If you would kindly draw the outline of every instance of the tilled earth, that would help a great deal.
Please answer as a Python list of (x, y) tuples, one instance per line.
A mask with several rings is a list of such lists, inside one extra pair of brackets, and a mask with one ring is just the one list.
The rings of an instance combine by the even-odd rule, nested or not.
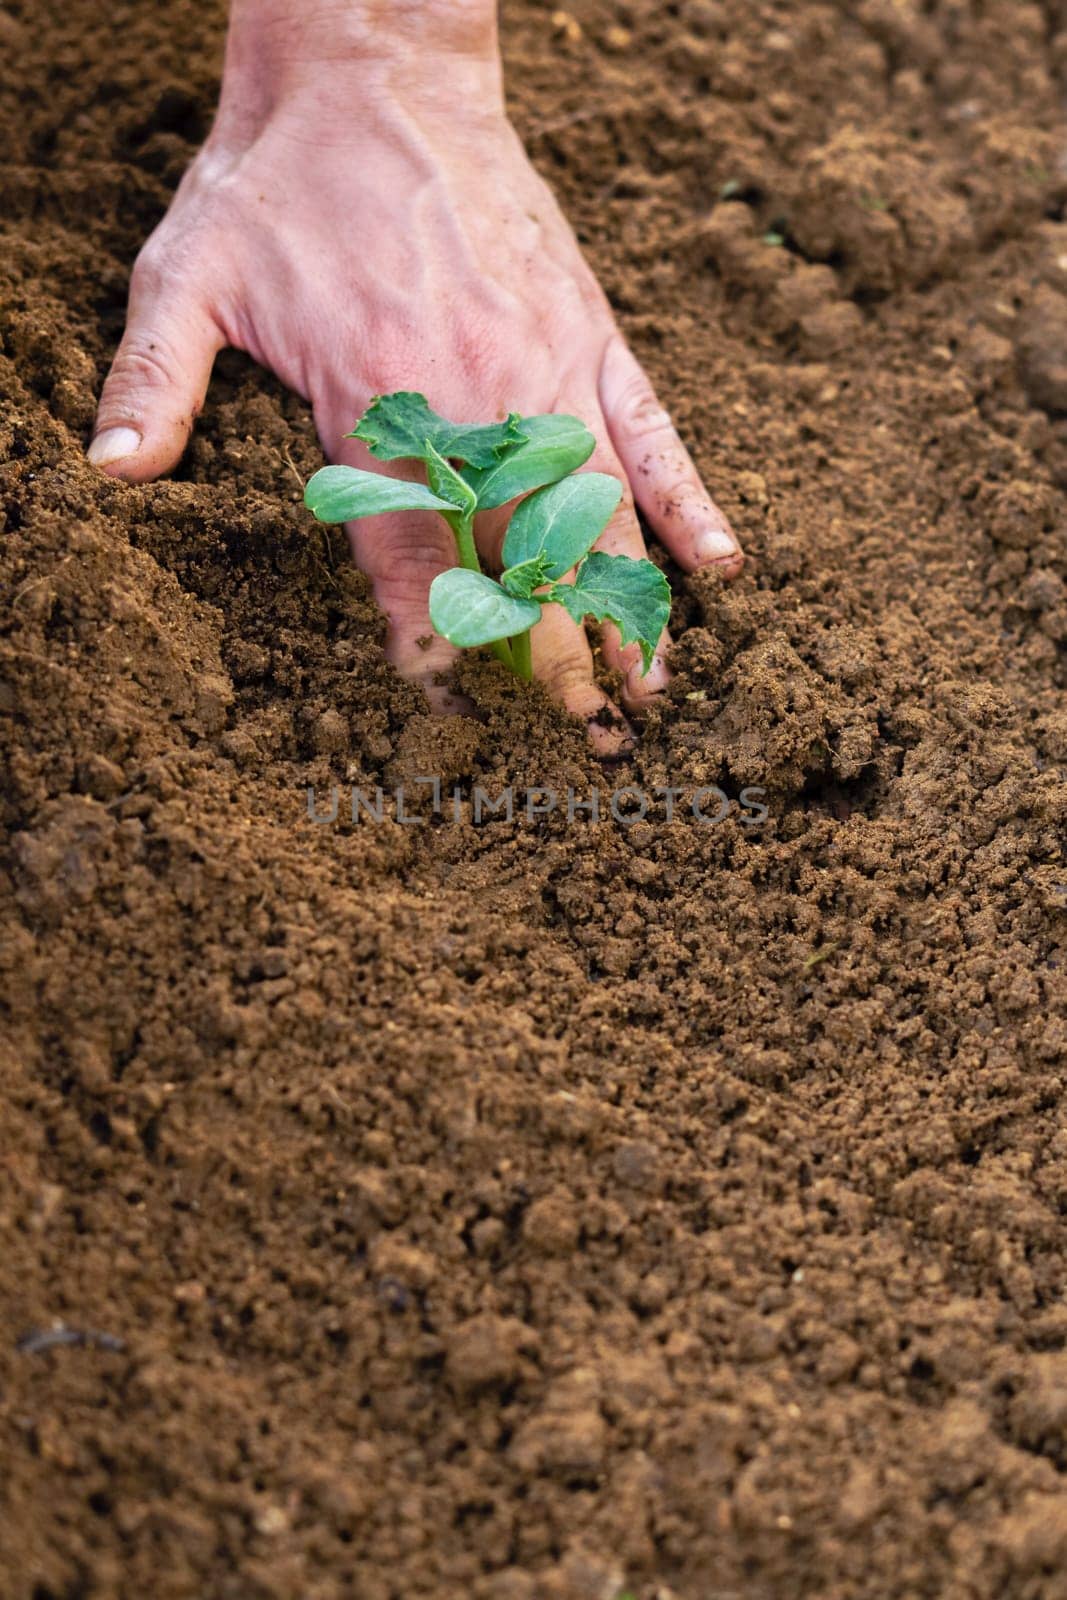
[[(140, 489), (100, 480), (82, 458), (95, 397), (121, 327), (130, 262), (211, 121), (222, 36), (222, 5), (114, 0), (106, 27), (88, 0), (11, 0), (0, 14), (0, 352), (0, 735), (4, 754), (0, 1068), (0, 1598), (12, 1600), (993, 1600), (1067, 1597), (1067, 1128), (1064, 1123), (1067, 758), (1067, 194), (1061, 112), (1067, 77), (1067, 5), (1006, 0), (687, 0), (505, 5), (513, 113), (537, 164), (555, 185), (623, 322), (753, 558), (735, 586), (675, 578), (675, 683), (627, 766), (605, 775), (563, 713), (483, 662), (462, 669), (483, 720), (440, 723), (383, 662), (381, 618), (340, 548), (301, 508), (299, 483), (321, 460), (306, 408), (243, 358), (226, 356), (178, 480)], [(568, 789), (719, 785), (733, 802), (725, 821), (552, 814), (472, 819), (470, 795), (511, 783)], [(432, 771), (460, 792), (458, 817), (348, 822), (350, 786), (387, 790)], [(307, 786), (342, 789), (336, 823), (308, 820)], [(762, 826), (737, 805), (746, 785), (764, 789)]]

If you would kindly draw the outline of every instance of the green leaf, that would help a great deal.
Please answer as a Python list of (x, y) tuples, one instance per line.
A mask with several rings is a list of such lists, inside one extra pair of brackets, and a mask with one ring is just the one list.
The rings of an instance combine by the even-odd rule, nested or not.
[(542, 554), (546, 559), (545, 577), (559, 580), (587, 553), (605, 528), (621, 499), (623, 485), (615, 478), (601, 473), (580, 473), (568, 477), (531, 495), (520, 503), (512, 516), (503, 545), (503, 559), (507, 568), (527, 563)]
[(464, 518), (474, 515), (477, 504), (475, 493), (450, 463), (427, 440), (425, 461), (429, 486), (436, 495), (452, 503)]
[(407, 510), (424, 510), (453, 512), (457, 509), (452, 502), (440, 498), (423, 484), (394, 479), (381, 474), (340, 465), (323, 468), (315, 473), (306, 485), (304, 497), (305, 504), (319, 520), (328, 523), (338, 523), (384, 513)]
[(485, 575), (462, 568), (455, 568), (438, 575), (431, 583), (429, 601), (430, 617), (435, 631), (460, 648), (471, 648), (525, 632), (539, 620), (541, 609), (539, 602), (508, 595), (499, 583)]
[(503, 454), (523, 440), (519, 416), (512, 412), (504, 422), (487, 425), (459, 424), (448, 421), (432, 410), (424, 396), (417, 392), (402, 392), (376, 397), (349, 437), (361, 439), (378, 459), (388, 460), (410, 458), (425, 459), (428, 442), (442, 457), (459, 459), (478, 469), (491, 468)]
[(507, 593), (520, 598), (530, 598), (535, 590), (547, 581), (549, 577), (555, 576), (547, 571), (548, 559), (543, 552), (532, 559), (513, 566), (503, 572), (500, 579), (500, 583)]
[(644, 673), (648, 672), (656, 645), (670, 615), (670, 590), (664, 575), (649, 561), (594, 552), (582, 564), (572, 585), (556, 584), (547, 598), (562, 604), (577, 622), (587, 616), (612, 621), (618, 626), (623, 644), (640, 643)]
[(557, 481), (585, 463), (595, 448), (595, 438), (578, 419), (568, 416), (543, 415), (520, 419), (519, 426), (527, 438), (494, 465), (478, 471), (472, 465), (463, 471), (463, 476), (476, 493), (479, 509), (490, 509), (504, 504), (519, 495)]

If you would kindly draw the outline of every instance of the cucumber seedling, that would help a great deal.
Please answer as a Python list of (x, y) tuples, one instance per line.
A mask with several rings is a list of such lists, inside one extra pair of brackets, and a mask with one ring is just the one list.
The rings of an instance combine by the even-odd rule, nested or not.
[[(338, 465), (318, 470), (306, 485), (305, 504), (321, 522), (340, 523), (396, 511), (430, 510), (442, 516), (454, 534), (458, 565), (436, 576), (430, 588), (429, 609), (434, 630), (460, 649), (490, 645), (498, 658), (521, 678), (531, 678), (530, 632), (547, 604), (560, 604), (579, 624), (586, 616), (617, 625), (623, 644), (638, 643), (646, 673), (670, 611), (670, 592), (665, 577), (650, 561), (591, 550), (621, 500), (622, 486), (614, 477), (595, 472), (577, 473), (593, 452), (596, 440), (578, 419), (566, 415), (508, 416), (505, 421), (487, 425), (455, 424), (436, 414), (420, 393), (402, 392), (376, 398), (348, 437), (359, 439), (381, 461), (415, 460), (424, 464), (426, 483)], [(498, 580), (481, 571), (474, 535), (475, 515), (518, 499), (503, 541), (503, 569)]]

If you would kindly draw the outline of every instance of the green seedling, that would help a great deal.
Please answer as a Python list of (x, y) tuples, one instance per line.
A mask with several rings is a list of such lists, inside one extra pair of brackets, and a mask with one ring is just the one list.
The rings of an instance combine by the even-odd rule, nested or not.
[[(430, 588), (430, 618), (436, 631), (460, 649), (490, 645), (500, 660), (523, 679), (532, 677), (530, 634), (546, 604), (559, 604), (579, 623), (586, 617), (614, 622), (624, 644), (638, 643), (646, 673), (669, 614), (670, 592), (664, 576), (651, 562), (591, 550), (619, 504), (623, 488), (617, 479), (597, 472), (578, 472), (593, 452), (596, 440), (578, 419), (564, 415), (510, 416), (503, 422), (486, 425), (455, 424), (434, 413), (420, 393), (400, 392), (375, 399), (351, 434), (381, 461), (415, 460), (423, 464), (426, 483), (343, 466), (322, 468), (306, 485), (305, 504), (321, 522), (340, 523), (397, 511), (433, 511), (444, 517), (454, 536), (459, 565), (436, 576)], [(476, 515), (518, 500), (505, 532), (499, 580), (482, 571), (473, 534)]]

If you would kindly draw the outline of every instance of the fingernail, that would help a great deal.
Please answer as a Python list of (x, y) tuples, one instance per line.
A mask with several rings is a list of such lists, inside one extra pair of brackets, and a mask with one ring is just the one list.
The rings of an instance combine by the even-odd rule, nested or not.
[(699, 534), (694, 541), (694, 553), (698, 563), (719, 561), (737, 555), (739, 548), (736, 539), (727, 528), (710, 528)]
[(88, 459), (93, 465), (101, 468), (133, 455), (139, 450), (142, 441), (141, 435), (133, 429), (126, 427), (110, 428), (99, 435), (91, 442), (87, 453)]

